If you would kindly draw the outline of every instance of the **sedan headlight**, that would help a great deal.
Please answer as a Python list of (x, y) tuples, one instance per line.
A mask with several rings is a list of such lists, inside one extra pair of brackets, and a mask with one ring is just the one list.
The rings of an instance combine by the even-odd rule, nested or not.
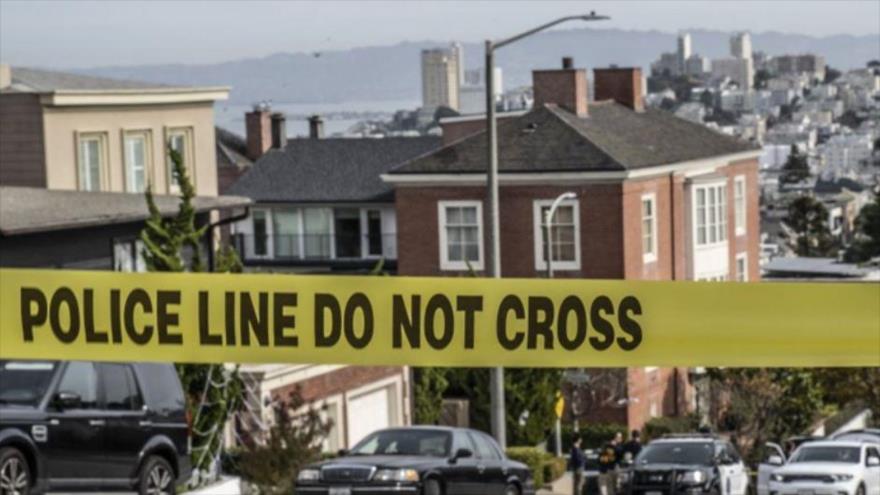
[(855, 477), (851, 474), (832, 474), (831, 477), (836, 481), (850, 481)]
[(770, 479), (771, 481), (776, 482), (784, 482), (784, 476), (780, 474), (771, 474)]
[(320, 480), (320, 471), (316, 469), (304, 469), (300, 470), (297, 476), (297, 481), (302, 481), (311, 482)]
[(381, 469), (376, 472), (373, 477), (373, 481), (386, 482), (419, 482), (419, 476), (418, 472), (412, 469)]
[(706, 480), (706, 476), (704, 472), (697, 470), (692, 471), (685, 471), (679, 475), (679, 483), (684, 484), (688, 484), (695, 485), (704, 483)]

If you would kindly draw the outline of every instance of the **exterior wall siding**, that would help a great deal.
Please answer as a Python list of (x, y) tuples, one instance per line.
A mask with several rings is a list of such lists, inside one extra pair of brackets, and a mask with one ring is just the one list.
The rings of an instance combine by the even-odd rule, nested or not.
[(104, 191), (125, 192), (125, 175), (123, 152), (123, 132), (128, 131), (150, 131), (151, 141), (148, 156), (146, 179), (156, 193), (167, 193), (169, 176), (166, 158), (165, 135), (167, 128), (192, 128), (194, 172), (193, 177), (197, 195), (204, 196), (216, 196), (218, 189), (213, 105), (208, 102), (170, 105), (86, 107), (44, 107), (44, 133), (48, 179), (46, 185), (49, 189), (78, 189), (76, 135), (85, 132), (100, 132), (106, 134), (108, 162), (104, 167), (108, 176), (104, 182)]
[(46, 187), (45, 155), (43, 133), (43, 114), (38, 94), (25, 94), (5, 93), (0, 96), (0, 185), (9, 186)]

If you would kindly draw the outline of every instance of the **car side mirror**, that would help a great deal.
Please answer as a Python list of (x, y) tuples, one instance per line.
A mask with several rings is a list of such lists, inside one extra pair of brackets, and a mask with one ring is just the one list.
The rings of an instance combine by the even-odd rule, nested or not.
[(77, 393), (62, 391), (56, 394), (52, 403), (59, 409), (73, 409), (81, 407), (81, 398)]
[(870, 467), (876, 467), (880, 466), (880, 458), (876, 457), (869, 457), (867, 460), (867, 466)]
[(450, 463), (455, 463), (459, 459), (465, 458), (469, 458), (473, 456), (473, 452), (469, 449), (465, 448), (460, 448), (455, 452), (454, 456), (450, 459)]
[(773, 455), (768, 458), (767, 463), (767, 464), (775, 466), (782, 466), (784, 463), (783, 458), (777, 455)]

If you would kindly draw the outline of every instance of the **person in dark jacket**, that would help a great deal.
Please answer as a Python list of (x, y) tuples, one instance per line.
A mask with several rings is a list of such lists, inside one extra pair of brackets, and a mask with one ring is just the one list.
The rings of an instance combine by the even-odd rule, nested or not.
[(642, 449), (642, 444), (640, 438), (640, 432), (637, 430), (632, 430), (629, 441), (623, 444), (622, 449), (623, 455), (621, 461), (633, 462)]
[(572, 446), (570, 451), (569, 464), (569, 468), (573, 474), (573, 494), (578, 495), (582, 493), (585, 480), (585, 476), (586, 458), (581, 448), (582, 440), (579, 436), (575, 436), (572, 442)]
[(623, 437), (622, 433), (618, 432), (611, 441), (605, 444), (600, 451), (599, 460), (599, 485), (601, 495), (615, 495), (617, 482), (617, 468), (621, 460)]

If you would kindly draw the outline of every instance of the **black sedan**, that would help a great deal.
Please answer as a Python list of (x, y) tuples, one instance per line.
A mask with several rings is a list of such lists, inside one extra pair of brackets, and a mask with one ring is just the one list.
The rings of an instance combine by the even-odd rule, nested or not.
[(484, 433), (470, 429), (437, 427), (410, 427), (382, 430), (372, 433), (338, 458), (308, 466), (299, 472), (296, 484), (296, 494), (344, 495), (403, 494), (436, 495), (534, 495), (535, 489), (531, 474), (526, 465), (508, 459), (493, 439)]

